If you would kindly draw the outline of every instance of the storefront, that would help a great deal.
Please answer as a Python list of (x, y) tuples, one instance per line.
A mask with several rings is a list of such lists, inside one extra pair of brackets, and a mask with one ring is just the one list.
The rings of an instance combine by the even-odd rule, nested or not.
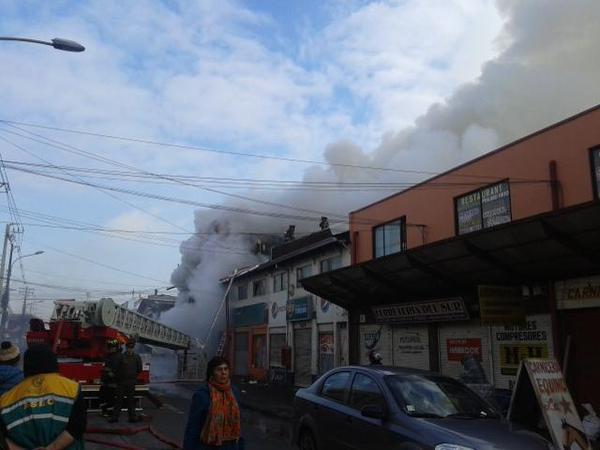
[(314, 301), (312, 295), (289, 300), (287, 301), (287, 321), (292, 324), (293, 336), (292, 334), (293, 344), (292, 348), (293, 358), (294, 384), (297, 386), (307, 386), (311, 384), (313, 380), (312, 373), (312, 362), (313, 348), (312, 344), (313, 326), (313, 305)]
[(264, 302), (233, 309), (233, 345), (231, 351), (233, 355), (233, 372), (235, 376), (246, 377), (266, 382), (268, 373), (267, 310), (267, 306)]

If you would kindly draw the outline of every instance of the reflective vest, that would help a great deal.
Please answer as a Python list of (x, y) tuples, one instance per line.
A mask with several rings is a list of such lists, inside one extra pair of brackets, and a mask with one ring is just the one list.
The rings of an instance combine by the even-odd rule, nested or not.
[[(74, 403), (79, 393), (79, 384), (55, 373), (35, 375), (25, 378), (22, 382), (0, 397), (0, 417), (7, 431), (7, 437), (16, 444), (24, 448), (32, 448), (43, 447), (50, 444), (67, 426)], [(68, 449), (78, 450), (84, 448), (83, 441), (77, 439)]]

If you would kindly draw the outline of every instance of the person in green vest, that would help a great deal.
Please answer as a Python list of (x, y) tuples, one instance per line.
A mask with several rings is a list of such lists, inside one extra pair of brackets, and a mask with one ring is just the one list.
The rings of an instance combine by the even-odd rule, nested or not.
[(86, 406), (78, 383), (58, 374), (58, 366), (57, 357), (46, 344), (32, 344), (25, 353), (23, 366), (25, 379), (0, 397), (0, 433), (5, 437), (9, 449), (14, 450), (26, 449), (67, 450), (77, 450), (85, 448), (83, 437), (86, 427)]

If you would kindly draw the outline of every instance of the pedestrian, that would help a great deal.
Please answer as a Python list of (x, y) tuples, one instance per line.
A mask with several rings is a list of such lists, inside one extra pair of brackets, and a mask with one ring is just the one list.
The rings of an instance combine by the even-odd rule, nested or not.
[(137, 378), (142, 370), (142, 362), (140, 356), (134, 352), (135, 343), (135, 339), (129, 339), (126, 344), (126, 351), (120, 354), (116, 360), (114, 365), (114, 369), (116, 377), (117, 391), (112, 416), (109, 420), (110, 423), (118, 422), (122, 406), (124, 400), (128, 410), (129, 422), (133, 423), (137, 422), (138, 418), (135, 409), (135, 387)]
[(23, 380), (23, 373), (17, 366), (20, 360), (20, 351), (17, 345), (12, 343), (9, 341), (5, 341), (0, 344), (0, 395), (5, 393)]
[(116, 373), (117, 363), (121, 355), (121, 349), (119, 341), (115, 339), (108, 342), (107, 345), (107, 355), (104, 361), (104, 366), (101, 378), (101, 384), (99, 392), (99, 398), (102, 415), (108, 417), (112, 415), (112, 411), (114, 407), (115, 399), (117, 392), (117, 384)]
[(46, 344), (32, 344), (24, 354), (24, 380), (0, 397), (0, 432), (5, 436), (9, 449), (28, 449), (77, 450), (85, 448), (83, 437), (86, 427), (86, 406), (78, 383), (58, 374), (58, 366), (57, 357)]
[(185, 432), (183, 450), (206, 450), (210, 449), (233, 450), (244, 450), (244, 441), (241, 435), (241, 420), (239, 402), (239, 395), (236, 389), (232, 387), (230, 377), (230, 365), (225, 358), (217, 356), (208, 361), (206, 376), (207, 383), (203, 385), (194, 393), (190, 407), (188, 420)]

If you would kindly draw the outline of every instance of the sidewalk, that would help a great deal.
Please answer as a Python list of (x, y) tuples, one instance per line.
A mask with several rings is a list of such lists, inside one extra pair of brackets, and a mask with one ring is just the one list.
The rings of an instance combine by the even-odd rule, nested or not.
[(237, 382), (235, 384), (239, 389), (241, 394), (241, 398), (240, 402), (242, 407), (254, 411), (286, 420), (291, 420), (293, 417), (293, 402), (296, 389), (292, 386), (261, 383)]

